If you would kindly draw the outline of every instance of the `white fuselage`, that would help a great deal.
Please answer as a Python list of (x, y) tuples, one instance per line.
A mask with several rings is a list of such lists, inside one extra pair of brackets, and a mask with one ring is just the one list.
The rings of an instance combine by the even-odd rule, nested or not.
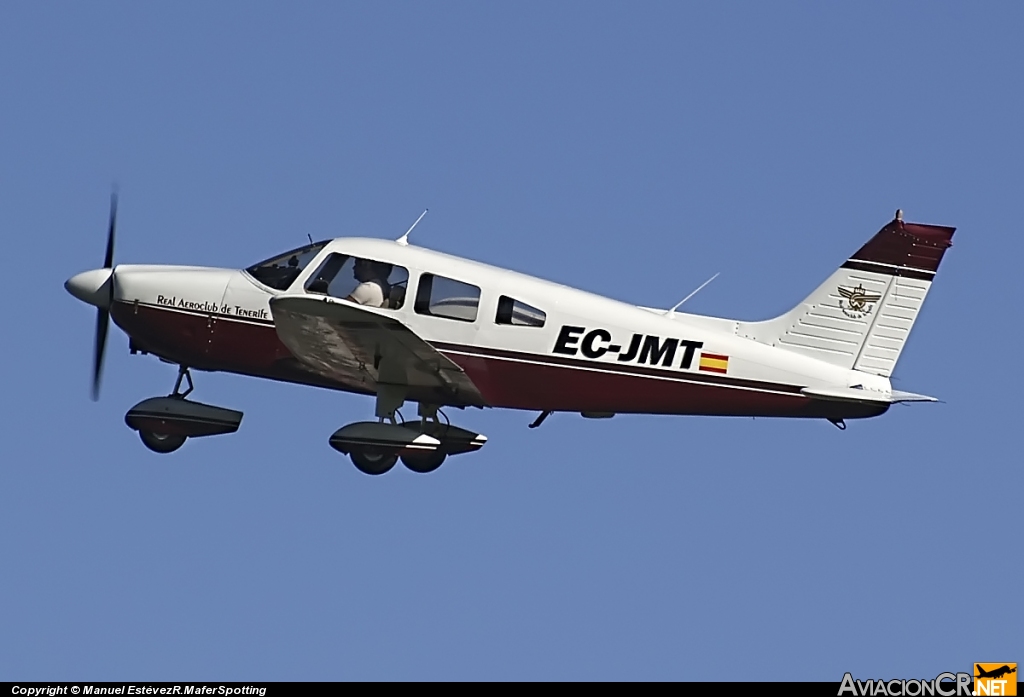
[[(884, 394), (892, 391), (888, 378), (843, 368), (789, 350), (737, 335), (738, 321), (642, 308), (515, 272), (420, 248), (377, 239), (339, 238), (326, 244), (284, 292), (265, 286), (246, 271), (197, 267), (118, 265), (115, 270), (113, 319), (133, 338), (133, 347), (200, 369), (224, 370), (318, 384), (316, 379), (303, 380), (301, 368), (275, 338), (270, 299), (276, 295), (306, 294), (306, 283), (331, 253), (389, 263), (408, 271), (407, 299), (400, 308), (374, 311), (389, 314), (465, 369), (490, 405), (516, 408), (616, 412), (815, 416), (805, 408), (810, 402), (799, 390), (809, 387), (858, 388)], [(448, 300), (462, 315), (456, 318), (425, 312), (413, 298), (425, 273), (479, 288), (478, 298)], [(542, 312), (543, 327), (496, 322), (502, 296)]]

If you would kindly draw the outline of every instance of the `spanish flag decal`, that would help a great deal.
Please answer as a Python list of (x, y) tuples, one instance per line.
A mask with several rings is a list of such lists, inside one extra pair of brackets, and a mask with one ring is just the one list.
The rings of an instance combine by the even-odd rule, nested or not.
[(729, 357), (725, 355), (706, 353), (702, 352), (699, 363), (699, 370), (716, 373), (725, 374), (728, 372), (728, 365)]

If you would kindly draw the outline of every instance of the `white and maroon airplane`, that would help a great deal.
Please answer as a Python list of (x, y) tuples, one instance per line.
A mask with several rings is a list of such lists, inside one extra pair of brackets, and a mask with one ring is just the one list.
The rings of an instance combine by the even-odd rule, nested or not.
[[(495, 407), (537, 411), (536, 428), (552, 412), (575, 412), (595, 419), (623, 413), (820, 418), (845, 429), (844, 419), (878, 416), (896, 402), (935, 401), (932, 397), (893, 390), (889, 380), (955, 228), (903, 222), (901, 212), (794, 309), (772, 320), (747, 322), (635, 306), (515, 272), (410, 245), (407, 232), (399, 241), (345, 237), (311, 244), (243, 269), (112, 264), (117, 199), (113, 197), (104, 268), (79, 273), (64, 284), (71, 295), (98, 308), (93, 390), (97, 397), (109, 317), (128, 334), (131, 353), (151, 354), (181, 367), (172, 395), (142, 401), (126, 414), (126, 421), (154, 452), (172, 452), (189, 438), (236, 431), (242, 413), (187, 400), (193, 384), (189, 369), (229, 372), (376, 396), (375, 420), (350, 424), (335, 432), (329, 442), (369, 475), (387, 472), (399, 459), (414, 472), (434, 471), (448, 456), (480, 449), (487, 438), (438, 419), (440, 407)], [(398, 423), (405, 402), (418, 403), (418, 420)]]

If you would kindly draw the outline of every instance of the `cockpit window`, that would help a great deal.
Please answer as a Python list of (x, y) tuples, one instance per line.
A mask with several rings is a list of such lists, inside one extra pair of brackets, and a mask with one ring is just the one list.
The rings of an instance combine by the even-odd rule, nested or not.
[(495, 322), (499, 324), (536, 327), (543, 327), (546, 319), (546, 313), (525, 303), (506, 296), (500, 296), (498, 303)]
[(299, 248), (249, 267), (245, 270), (257, 280), (265, 285), (280, 291), (287, 290), (308, 264), (326, 245), (328, 241), (323, 241)]
[(307, 281), (305, 286), (306, 292), (328, 295), (371, 307), (379, 307), (387, 309), (400, 309), (404, 303), (409, 272), (403, 267), (370, 259), (334, 253), (329, 255)]

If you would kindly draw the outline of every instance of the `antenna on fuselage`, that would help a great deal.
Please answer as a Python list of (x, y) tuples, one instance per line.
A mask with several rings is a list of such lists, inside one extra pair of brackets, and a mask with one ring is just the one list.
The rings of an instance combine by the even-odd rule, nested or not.
[(403, 246), (408, 246), (408, 237), (409, 235), (427, 213), (429, 209), (425, 209), (403, 236), (396, 240), (397, 243)]
[(717, 272), (688, 295), (664, 314), (667, 316), (672, 317), (677, 309), (708, 285), (720, 275), (720, 272)]
[(313, 245), (313, 240), (310, 233), (307, 232), (307, 237), (309, 240), (310, 245)]

